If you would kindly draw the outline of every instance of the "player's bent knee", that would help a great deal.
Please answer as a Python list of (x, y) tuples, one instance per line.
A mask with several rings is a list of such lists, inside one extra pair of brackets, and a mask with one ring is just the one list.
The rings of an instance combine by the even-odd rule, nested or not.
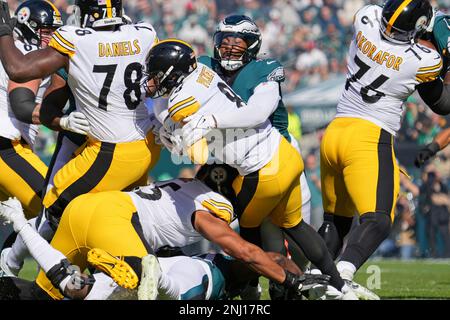
[(369, 212), (371, 213), (366, 213), (361, 216), (360, 218), (360, 222), (361, 224), (365, 223), (369, 223), (374, 224), (375, 231), (381, 236), (387, 237), (389, 234), (391, 230), (391, 225), (392, 225), (390, 216), (388, 214), (380, 212)]

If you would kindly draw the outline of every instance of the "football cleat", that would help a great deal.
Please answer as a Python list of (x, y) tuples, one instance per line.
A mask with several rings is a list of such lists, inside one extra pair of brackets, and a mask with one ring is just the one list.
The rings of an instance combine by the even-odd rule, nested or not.
[(341, 295), (339, 299), (342, 300), (359, 300), (358, 297), (351, 287), (350, 287), (346, 284), (345, 283), (341, 290), (342, 295)]
[(125, 261), (123, 256), (119, 258), (110, 254), (104, 250), (99, 248), (93, 248), (88, 252), (87, 257), (88, 262), (97, 269), (103, 272), (108, 275), (120, 286), (126, 289), (133, 289), (137, 287), (139, 280), (138, 276), (130, 265)]
[(345, 284), (352, 289), (352, 290), (358, 298), (360, 300), (380, 300), (380, 297), (373, 292), (359, 284), (353, 281), (344, 279)]
[(380, 300), (380, 297), (373, 292), (361, 285), (353, 281), (344, 279), (344, 281), (349, 288), (353, 291), (360, 301), (361, 300)]
[(138, 300), (154, 300), (158, 297), (159, 281), (162, 272), (158, 261), (157, 257), (151, 254), (150, 254), (142, 258), (142, 271), (140, 284), (138, 290)]
[(2, 250), (0, 256), (0, 277), (17, 277), (19, 273), (20, 270), (15, 270), (11, 268), (7, 265), (6, 259), (8, 254), (11, 250), (11, 248), (6, 248)]

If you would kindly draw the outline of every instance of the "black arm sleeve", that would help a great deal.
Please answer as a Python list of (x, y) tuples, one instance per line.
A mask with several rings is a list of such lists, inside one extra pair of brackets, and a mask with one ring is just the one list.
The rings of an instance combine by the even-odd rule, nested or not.
[(36, 105), (35, 100), (35, 95), (33, 91), (28, 88), (23, 87), (19, 87), (12, 90), (9, 94), (9, 98), (11, 109), (17, 119), (23, 122), (31, 124), (32, 122), (32, 115)]
[(41, 123), (48, 127), (53, 129), (52, 126), (52, 122), (55, 117), (60, 117), (64, 115), (62, 110), (63, 110), (70, 96), (70, 92), (67, 85), (66, 86), (58, 89), (52, 92), (45, 97), (42, 102), (40, 112), (40, 119)]
[(423, 83), (417, 86), (417, 89), (420, 96), (429, 107), (437, 114), (444, 116), (450, 114), (450, 84), (444, 84), (441, 79), (437, 79), (431, 82)]

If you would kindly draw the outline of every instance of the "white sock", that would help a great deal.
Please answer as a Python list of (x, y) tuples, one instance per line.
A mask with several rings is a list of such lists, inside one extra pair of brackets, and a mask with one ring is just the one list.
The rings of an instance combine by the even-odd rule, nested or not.
[[(30, 254), (27, 247), (23, 241), (19, 233), (16, 239), (12, 246), (11, 251), (8, 253), (6, 261), (7, 265), (12, 269), (16, 270), (20, 270), (22, 268), (24, 261)], [(37, 217), (32, 219), (28, 220), (28, 222), (34, 229), (36, 223)]]
[(19, 234), (22, 238), (23, 241), (28, 248), (29, 252), (45, 272), (48, 272), (54, 265), (58, 264), (62, 260), (66, 258), (61, 252), (53, 248), (46, 240), (42, 238), (39, 234), (31, 225), (27, 224), (22, 229)]
[(339, 261), (336, 267), (341, 276), (344, 280), (352, 280), (356, 271), (356, 267), (351, 263), (346, 261)]

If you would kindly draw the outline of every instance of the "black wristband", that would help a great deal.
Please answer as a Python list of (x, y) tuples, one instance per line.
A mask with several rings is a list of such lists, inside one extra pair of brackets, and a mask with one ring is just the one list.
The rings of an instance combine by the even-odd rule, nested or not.
[(432, 156), (433, 155), (434, 155), (441, 150), (441, 148), (437, 142), (433, 142), (426, 146), (430, 151)]

